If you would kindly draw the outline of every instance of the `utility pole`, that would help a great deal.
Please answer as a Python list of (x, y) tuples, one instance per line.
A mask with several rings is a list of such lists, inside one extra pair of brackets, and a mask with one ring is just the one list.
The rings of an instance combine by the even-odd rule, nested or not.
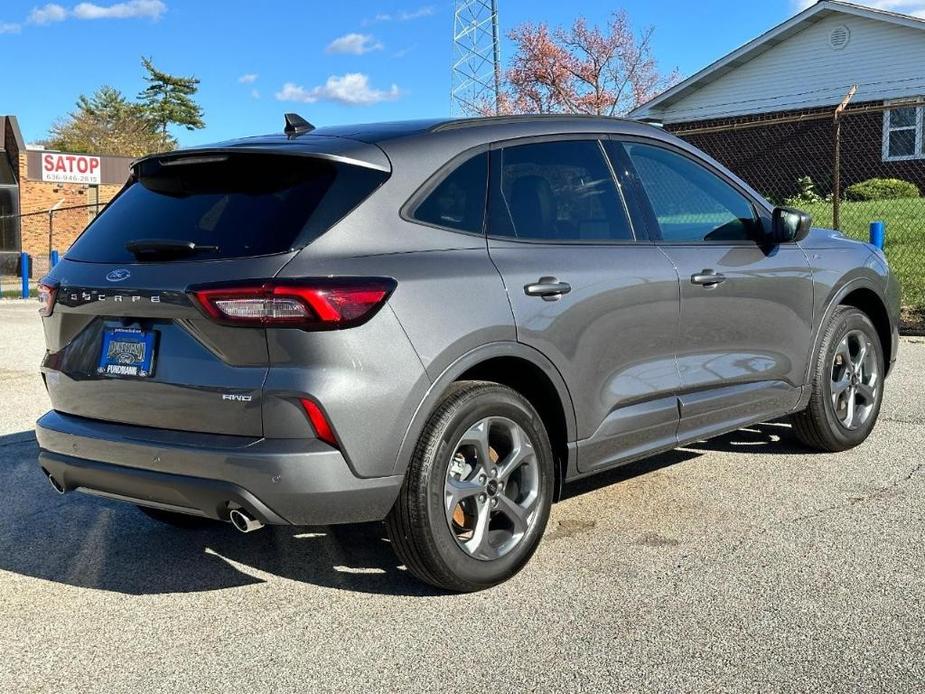
[(454, 115), (475, 115), (490, 112), (498, 113), (501, 84), (500, 43), (498, 13), (498, 0), (456, 0), (454, 17), (451, 98), (451, 109)]

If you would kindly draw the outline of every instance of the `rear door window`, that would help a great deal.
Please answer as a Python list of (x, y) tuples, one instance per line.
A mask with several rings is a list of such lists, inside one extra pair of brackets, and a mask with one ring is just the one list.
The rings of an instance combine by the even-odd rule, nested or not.
[(488, 173), (488, 155), (484, 152), (469, 159), (454, 169), (435, 187), (415, 209), (412, 216), (415, 220), (436, 226), (473, 233), (482, 233), (483, 229)]
[(306, 157), (238, 154), (141, 161), (134, 180), (85, 231), (67, 253), (70, 260), (121, 263), (137, 260), (125, 245), (142, 240), (192, 242), (204, 249), (188, 259), (200, 260), (268, 255), (300, 248), (317, 238), (376, 189), (389, 176), (384, 172), (347, 164)]
[(493, 163), (493, 171), (498, 170), (498, 180), (492, 182), (491, 235), (527, 240), (558, 242), (605, 242), (633, 240), (634, 236), (616, 183), (597, 140), (574, 140), (508, 146), (496, 154), (497, 166)]

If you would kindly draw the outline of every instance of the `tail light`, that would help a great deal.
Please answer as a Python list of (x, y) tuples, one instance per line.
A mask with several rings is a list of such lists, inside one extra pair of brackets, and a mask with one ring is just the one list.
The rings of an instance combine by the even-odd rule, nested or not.
[(40, 283), (37, 288), (38, 298), (40, 303), (39, 314), (46, 317), (51, 315), (53, 311), (56, 299), (57, 287), (44, 283)]
[(336, 279), (324, 278), (297, 282), (283, 281), (270, 281), (249, 285), (194, 287), (189, 290), (204, 312), (213, 319), (224, 324), (259, 327), (289, 327), (320, 330), (352, 327), (366, 322), (382, 307), (397, 284), (390, 278), (354, 278)]

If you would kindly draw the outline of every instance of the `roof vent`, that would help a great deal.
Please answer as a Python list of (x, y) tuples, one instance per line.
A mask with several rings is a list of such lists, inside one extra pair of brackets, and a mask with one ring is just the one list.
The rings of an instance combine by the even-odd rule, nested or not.
[(848, 43), (850, 39), (850, 31), (848, 27), (844, 25), (839, 25), (833, 28), (829, 36), (829, 43), (832, 48), (838, 50), (843, 49)]

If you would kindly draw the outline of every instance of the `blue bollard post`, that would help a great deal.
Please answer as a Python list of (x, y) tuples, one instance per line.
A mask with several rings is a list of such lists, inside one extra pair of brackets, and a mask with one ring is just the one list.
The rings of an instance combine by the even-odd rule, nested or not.
[(52, 250), (50, 253), (50, 267), (53, 268), (58, 264), (59, 260), (59, 252), (56, 250)]
[(29, 299), (29, 280), (30, 258), (27, 253), (23, 252), (21, 255), (21, 266), (22, 288), (21, 298), (25, 299)]
[(871, 244), (882, 250), (884, 248), (885, 238), (885, 227), (883, 221), (875, 221), (870, 223), (869, 236)]

